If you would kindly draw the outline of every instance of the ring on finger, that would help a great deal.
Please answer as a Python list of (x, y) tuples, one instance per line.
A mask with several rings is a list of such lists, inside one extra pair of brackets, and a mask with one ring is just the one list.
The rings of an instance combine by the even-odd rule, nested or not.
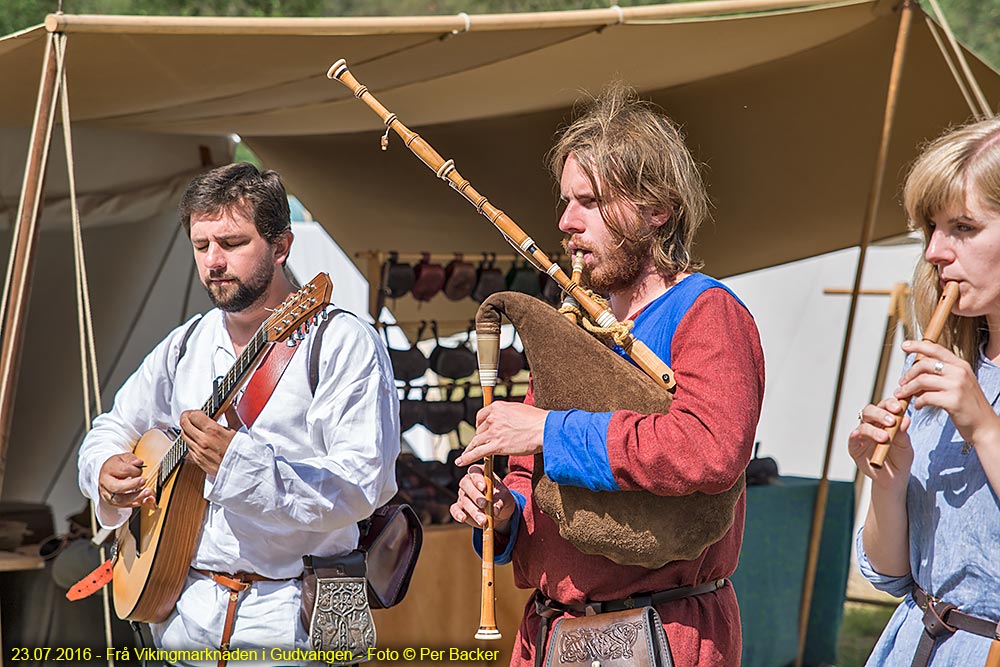
[(109, 495), (109, 502), (115, 502), (116, 497), (117, 495), (115, 492), (111, 492)]
[(863, 420), (863, 409), (862, 409), (858, 411), (857, 416), (858, 420), (861, 421)]
[(934, 363), (933, 368), (933, 373), (940, 375), (942, 374), (946, 364), (939, 360)]

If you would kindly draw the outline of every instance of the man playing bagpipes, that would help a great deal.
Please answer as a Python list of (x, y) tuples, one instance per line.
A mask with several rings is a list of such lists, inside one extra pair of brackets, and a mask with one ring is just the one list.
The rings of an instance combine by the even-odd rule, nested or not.
[[(526, 403), (500, 402), (487, 406), (477, 415), (477, 433), (456, 464), (470, 467), (451, 512), (454, 518), (478, 528), (486, 525), (483, 466), (471, 465), (488, 455), (509, 455), (509, 475), (492, 483), (496, 564), (512, 562), (517, 586), (537, 589), (526, 608), (514, 645), (512, 666), (540, 665), (547, 650), (567, 651), (568, 642), (556, 647), (549, 631), (561, 621), (648, 605), (658, 612), (675, 665), (730, 667), (741, 660), (741, 633), (736, 594), (727, 579), (737, 567), (745, 516), (744, 470), (749, 460), (764, 391), (764, 360), (757, 329), (749, 311), (727, 287), (700, 272), (691, 250), (698, 226), (708, 215), (708, 201), (697, 166), (672, 120), (618, 84), (592, 102), (581, 117), (563, 130), (548, 159), (566, 207), (559, 221), (568, 254), (583, 253), (583, 284), (606, 297), (616, 319), (632, 323), (632, 333), (675, 371), (673, 396), (658, 386), (666, 406), (658, 410), (541, 409), (539, 376), (545, 365), (587, 364), (567, 342), (541, 340), (555, 358), (545, 359), (546, 351), (532, 348), (519, 328), (533, 373)], [(629, 558), (631, 544), (621, 540), (611, 552), (583, 550), (563, 536), (570, 518), (564, 510), (543, 507), (540, 481), (562, 491), (593, 490), (598, 498), (626, 498), (641, 513), (648, 504), (651, 522), (660, 520), (657, 502), (688, 501), (712, 506), (707, 515), (722, 529), (696, 538), (694, 551), (673, 556)], [(698, 513), (680, 514), (679, 530), (697, 533), (704, 523)], [(608, 373), (587, 386), (570, 380), (568, 393), (602, 392)], [(591, 658), (609, 656), (585, 652), (574, 659), (589, 666)], [(619, 406), (612, 389), (607, 405)]]

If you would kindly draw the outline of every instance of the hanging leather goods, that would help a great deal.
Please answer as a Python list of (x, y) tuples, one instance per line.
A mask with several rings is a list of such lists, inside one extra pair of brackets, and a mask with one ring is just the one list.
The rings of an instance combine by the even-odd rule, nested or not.
[[(404, 350), (392, 348), (389, 342), (388, 330), (392, 325), (387, 324), (382, 327), (395, 379), (404, 382), (410, 382), (423, 376), (429, 368), (428, 360), (415, 344)], [(427, 321), (421, 321), (415, 340), (416, 343), (421, 339), (427, 325)]]
[(466, 342), (455, 347), (445, 347), (440, 343), (437, 322), (432, 320), (431, 327), (437, 345), (432, 351), (429, 358), (429, 363), (431, 370), (443, 377), (456, 380), (470, 377), (477, 369), (476, 354), (467, 346), (470, 340), (471, 332), (467, 332)]
[(423, 302), (428, 301), (441, 291), (445, 283), (445, 271), (441, 264), (431, 262), (430, 252), (423, 252), (421, 261), (414, 268), (415, 281), (411, 290), (415, 300)]
[(481, 303), (492, 294), (506, 290), (506, 283), (503, 275), (499, 268), (495, 266), (495, 252), (488, 256), (485, 252), (477, 270), (477, 281), (475, 286), (471, 295), (474, 300)]
[(443, 289), (444, 294), (449, 300), (456, 301), (469, 297), (477, 284), (477, 274), (475, 266), (471, 263), (463, 259), (462, 253), (456, 253), (454, 258), (445, 268), (445, 283)]
[(415, 282), (414, 268), (408, 263), (402, 263), (398, 261), (398, 252), (391, 251), (384, 267), (384, 291), (387, 296), (394, 299), (401, 297), (409, 293), (413, 287)]

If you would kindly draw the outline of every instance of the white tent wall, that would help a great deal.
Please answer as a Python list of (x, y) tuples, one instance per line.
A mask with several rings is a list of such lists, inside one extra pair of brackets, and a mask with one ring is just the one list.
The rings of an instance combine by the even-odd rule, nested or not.
[[(232, 157), (229, 138), (197, 138), (74, 128), (77, 185), (82, 212), (83, 240), (86, 257), (104, 410), (110, 407), (115, 391), (163, 335), (191, 315), (210, 306), (196, 280), (187, 300), (183, 292), (192, 271), (190, 246), (179, 224), (176, 208), (181, 191), (193, 174), (200, 170), (201, 146), (207, 146), (216, 162), (225, 163)], [(45, 205), (38, 234), (29, 313), (2, 499), (50, 503), (58, 530), (65, 528), (64, 516), (78, 512), (84, 502), (76, 486), (76, 451), (83, 433), (84, 419), (74, 265), (63, 143), (57, 125), (51, 148), (47, 173)], [(0, 132), (0, 216), (8, 223), (0, 258), (5, 267), (9, 250), (9, 222), (15, 215), (27, 147), (26, 134), (7, 130)], [(167, 261), (154, 285), (155, 272), (165, 256)], [(141, 309), (134, 330), (129, 327)], [(142, 301), (152, 284), (147, 302)]]

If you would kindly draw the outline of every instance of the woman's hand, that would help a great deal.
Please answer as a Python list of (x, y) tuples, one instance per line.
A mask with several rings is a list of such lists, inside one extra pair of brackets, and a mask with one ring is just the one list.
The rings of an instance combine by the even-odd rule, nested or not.
[[(483, 467), (477, 464), (470, 467), (459, 484), (458, 500), (451, 506), (450, 513), (455, 520), (477, 528), (485, 528), (486, 516), (484, 510), (486, 503), (485, 493), (486, 487), (486, 479), (483, 473)], [(494, 530), (505, 535), (509, 532), (510, 521), (517, 506), (512, 493), (495, 474), (493, 480), (493, 504)]]
[(910, 399), (915, 408), (933, 406), (947, 411), (957, 430), (967, 442), (974, 445), (978, 442), (994, 439), (1000, 428), (1000, 421), (982, 390), (974, 372), (968, 363), (940, 345), (926, 341), (907, 341), (903, 343), (903, 351), (924, 355), (902, 377), (894, 395), (898, 399)]
[(872, 479), (873, 486), (892, 493), (905, 494), (914, 455), (907, 430), (910, 422), (909, 417), (903, 416), (901, 426), (893, 439), (886, 459), (882, 468), (872, 467), (869, 461), (877, 446), (889, 442), (889, 430), (895, 424), (897, 416), (904, 412), (903, 404), (893, 396), (883, 399), (878, 405), (870, 404), (861, 410), (859, 423), (849, 436), (849, 452), (863, 474)]

